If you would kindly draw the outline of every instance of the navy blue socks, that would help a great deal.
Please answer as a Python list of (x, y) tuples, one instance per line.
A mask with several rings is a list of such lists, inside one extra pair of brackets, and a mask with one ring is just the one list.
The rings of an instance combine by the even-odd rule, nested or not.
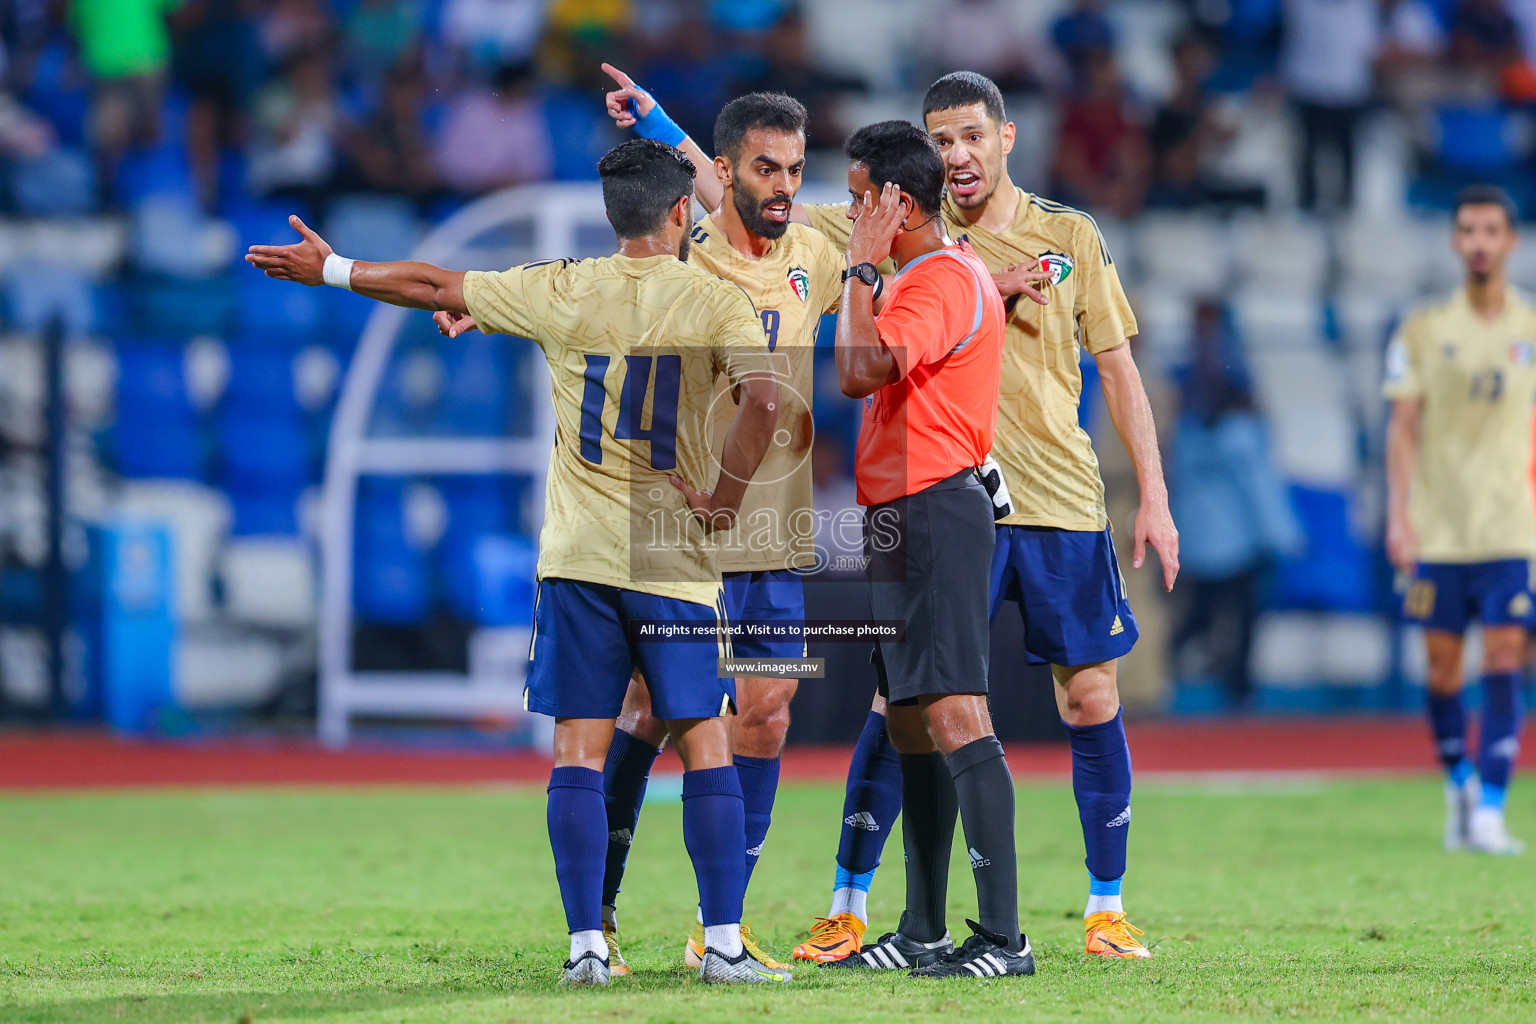
[(1122, 709), (1109, 722), (1088, 726), (1068, 726), (1073, 767), (1073, 786), (1084, 836), (1087, 868), (1101, 890), (1111, 882), (1117, 896), (1120, 880), (1126, 871), (1127, 841), (1131, 817), (1130, 808), (1132, 766), (1124, 730)]
[(628, 854), (644, 800), (649, 775), (660, 750), (622, 730), (616, 730), (606, 760), (602, 777), (607, 826), (607, 850), (602, 886), (602, 906), (613, 907), (620, 887)]
[(743, 801), (738, 773), (734, 765), (685, 772), (683, 776), (683, 829), (685, 844), (694, 867), (699, 887), (699, 905), (704, 926), (736, 924), (741, 920), (746, 868)]
[(745, 879), (748, 884), (762, 850), (771, 822), (772, 811), (780, 774), (780, 758), (759, 758), (736, 755), (734, 759), (744, 806), (746, 860), (745, 858)]
[(603, 791), (603, 774), (591, 769), (577, 766), (553, 768), (548, 788), (547, 825), (569, 932), (601, 930), (602, 876), (606, 847), (606, 820)]

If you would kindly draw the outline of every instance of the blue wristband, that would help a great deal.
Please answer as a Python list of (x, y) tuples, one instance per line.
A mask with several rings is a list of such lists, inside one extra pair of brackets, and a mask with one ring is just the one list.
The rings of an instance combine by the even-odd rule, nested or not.
[(670, 146), (677, 147), (687, 138), (687, 134), (666, 113), (659, 102), (655, 102), (651, 112), (643, 116), (638, 113), (636, 102), (630, 99), (630, 111), (637, 119), (634, 129), (640, 137), (661, 142)]

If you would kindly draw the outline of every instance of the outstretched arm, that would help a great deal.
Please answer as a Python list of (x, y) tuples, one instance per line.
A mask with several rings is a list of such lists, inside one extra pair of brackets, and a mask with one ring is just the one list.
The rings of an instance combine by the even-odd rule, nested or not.
[(381, 262), (350, 261), (336, 256), (330, 246), (297, 216), (291, 216), (288, 221), (302, 237), (301, 242), (274, 246), (251, 245), (245, 259), (270, 277), (313, 286), (333, 284), (382, 302), (412, 308), (467, 313), (463, 292), (464, 273), (413, 261)]
[(1144, 563), (1146, 547), (1149, 543), (1158, 554), (1162, 564), (1165, 589), (1172, 590), (1179, 568), (1178, 533), (1171, 515), (1151, 406), (1128, 344), (1123, 344), (1095, 355), (1108, 410), (1136, 471), (1141, 498), (1134, 526), (1133, 568), (1139, 569)]

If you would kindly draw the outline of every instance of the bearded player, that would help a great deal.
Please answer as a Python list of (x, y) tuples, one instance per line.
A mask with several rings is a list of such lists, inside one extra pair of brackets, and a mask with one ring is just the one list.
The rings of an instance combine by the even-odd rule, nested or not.
[[(1136, 468), (1141, 498), (1133, 535), (1133, 568), (1141, 568), (1149, 544), (1161, 559), (1165, 588), (1171, 589), (1178, 571), (1178, 537), (1169, 509), (1151, 409), (1127, 342), (1138, 330), (1108, 249), (1089, 215), (1030, 194), (1012, 184), (1005, 165), (1016, 135), (995, 83), (974, 72), (954, 72), (933, 83), (924, 99), (925, 124), (945, 159), (947, 188), (942, 212), (950, 235), (969, 242), (1010, 300), (994, 458), (1000, 468), (992, 490), (999, 531), (991, 573), (993, 615), (1005, 598), (1018, 601), (1024, 619), (1026, 659), (1052, 665), (1058, 709), (1071, 741), (1074, 788), (1087, 851), (1089, 894), (1084, 914), (1086, 953), (1111, 958), (1150, 957), (1124, 912), (1121, 892), (1130, 820), (1131, 763), (1118, 696), (1116, 665), (1138, 636), (1112, 543), (1096, 455), (1077, 418), (1082, 386), (1078, 350), (1085, 347), (1096, 361), (1109, 412)], [(832, 910), (794, 954), (825, 962), (858, 950), (867, 919), (860, 911), (886, 838), (900, 808), (890, 798), (888, 759), (879, 757), (867, 726), (852, 762)], [(851, 227), (844, 204), (794, 206), (791, 218), (810, 224), (844, 247)], [(706, 207), (719, 201), (703, 174), (696, 193)], [(639, 114), (656, 114), (637, 99)], [(884, 710), (877, 698), (870, 722)]]
[[(815, 565), (810, 455), (814, 348), (821, 315), (836, 308), (841, 297), (843, 257), (822, 234), (789, 220), (804, 168), (806, 111), (798, 101), (780, 94), (754, 93), (735, 99), (720, 111), (714, 130), (715, 159), (703, 165), (724, 200), (693, 228), (689, 262), (740, 286), (756, 306), (781, 385), (781, 407), (775, 441), (748, 490), (736, 528), (721, 539), (721, 561), (734, 657), (755, 659), (803, 659), (805, 604), (801, 572)], [(769, 829), (796, 679), (747, 677), (737, 680), (738, 715), (732, 722), (732, 752), (744, 799), (748, 881), (758, 860)], [(644, 684), (632, 683), (604, 771), (610, 834), (603, 898), (605, 927), (614, 964), (624, 964), (617, 942), (616, 899), (652, 766), (666, 737), (665, 725), (652, 716)], [(644, 136), (702, 153), (675, 125), (655, 119), (643, 127)], [(684, 950), (686, 964), (696, 967), (705, 950), (703, 924), (697, 920)], [(737, 411), (723, 382), (716, 408), (721, 438)], [(743, 925), (743, 941), (761, 962), (783, 968), (758, 946), (750, 928)], [(742, 623), (775, 627), (779, 635), (766, 639), (742, 632)], [(622, 86), (639, 93), (623, 73), (604, 65)], [(610, 105), (622, 108), (629, 95), (610, 94)]]
[[(1504, 806), (1519, 740), (1526, 626), (1532, 618), (1531, 557), (1536, 551), (1536, 517), (1524, 470), (1531, 460), (1531, 425), (1536, 376), (1536, 306), (1508, 284), (1505, 264), (1517, 241), (1515, 204), (1501, 189), (1487, 185), (1469, 187), (1456, 198), (1452, 241), (1466, 268), (1462, 287), (1408, 315), (1388, 347), (1384, 393), (1393, 404), (1388, 429), (1388, 555), (1407, 580), (1404, 617), (1423, 625), (1428, 659), (1428, 716), (1446, 778), (1445, 849), (1470, 849), (1491, 854), (1519, 854), (1525, 846), (1506, 832)], [(1478, 763), (1468, 757), (1462, 675), (1464, 635), (1473, 617), (1482, 623), (1482, 723)]]

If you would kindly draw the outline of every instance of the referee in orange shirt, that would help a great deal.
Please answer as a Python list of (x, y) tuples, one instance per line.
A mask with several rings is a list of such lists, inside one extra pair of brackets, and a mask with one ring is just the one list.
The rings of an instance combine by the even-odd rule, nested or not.
[[(883, 693), (889, 698), (888, 728), (902, 765), (907, 898), (898, 930), (827, 968), (909, 969), (920, 977), (986, 977), (1033, 974), (1035, 960), (1018, 924), (1013, 784), (987, 709), (989, 573), (995, 538), (992, 502), (977, 473), (993, 443), (1005, 321), (1003, 304), (985, 266), (966, 245), (948, 239), (940, 214), (945, 168), (929, 134), (905, 121), (887, 121), (862, 128), (848, 140), (851, 234), (835, 352), (842, 391), (865, 402), (856, 460), (858, 499), (866, 508), (866, 551), (874, 618), (905, 622), (905, 641), (879, 644)], [(956, 950), (945, 924), (948, 866), (957, 813), (962, 820), (980, 906), (972, 936)], [(898, 269), (878, 318), (873, 311), (875, 266), (891, 255)]]

